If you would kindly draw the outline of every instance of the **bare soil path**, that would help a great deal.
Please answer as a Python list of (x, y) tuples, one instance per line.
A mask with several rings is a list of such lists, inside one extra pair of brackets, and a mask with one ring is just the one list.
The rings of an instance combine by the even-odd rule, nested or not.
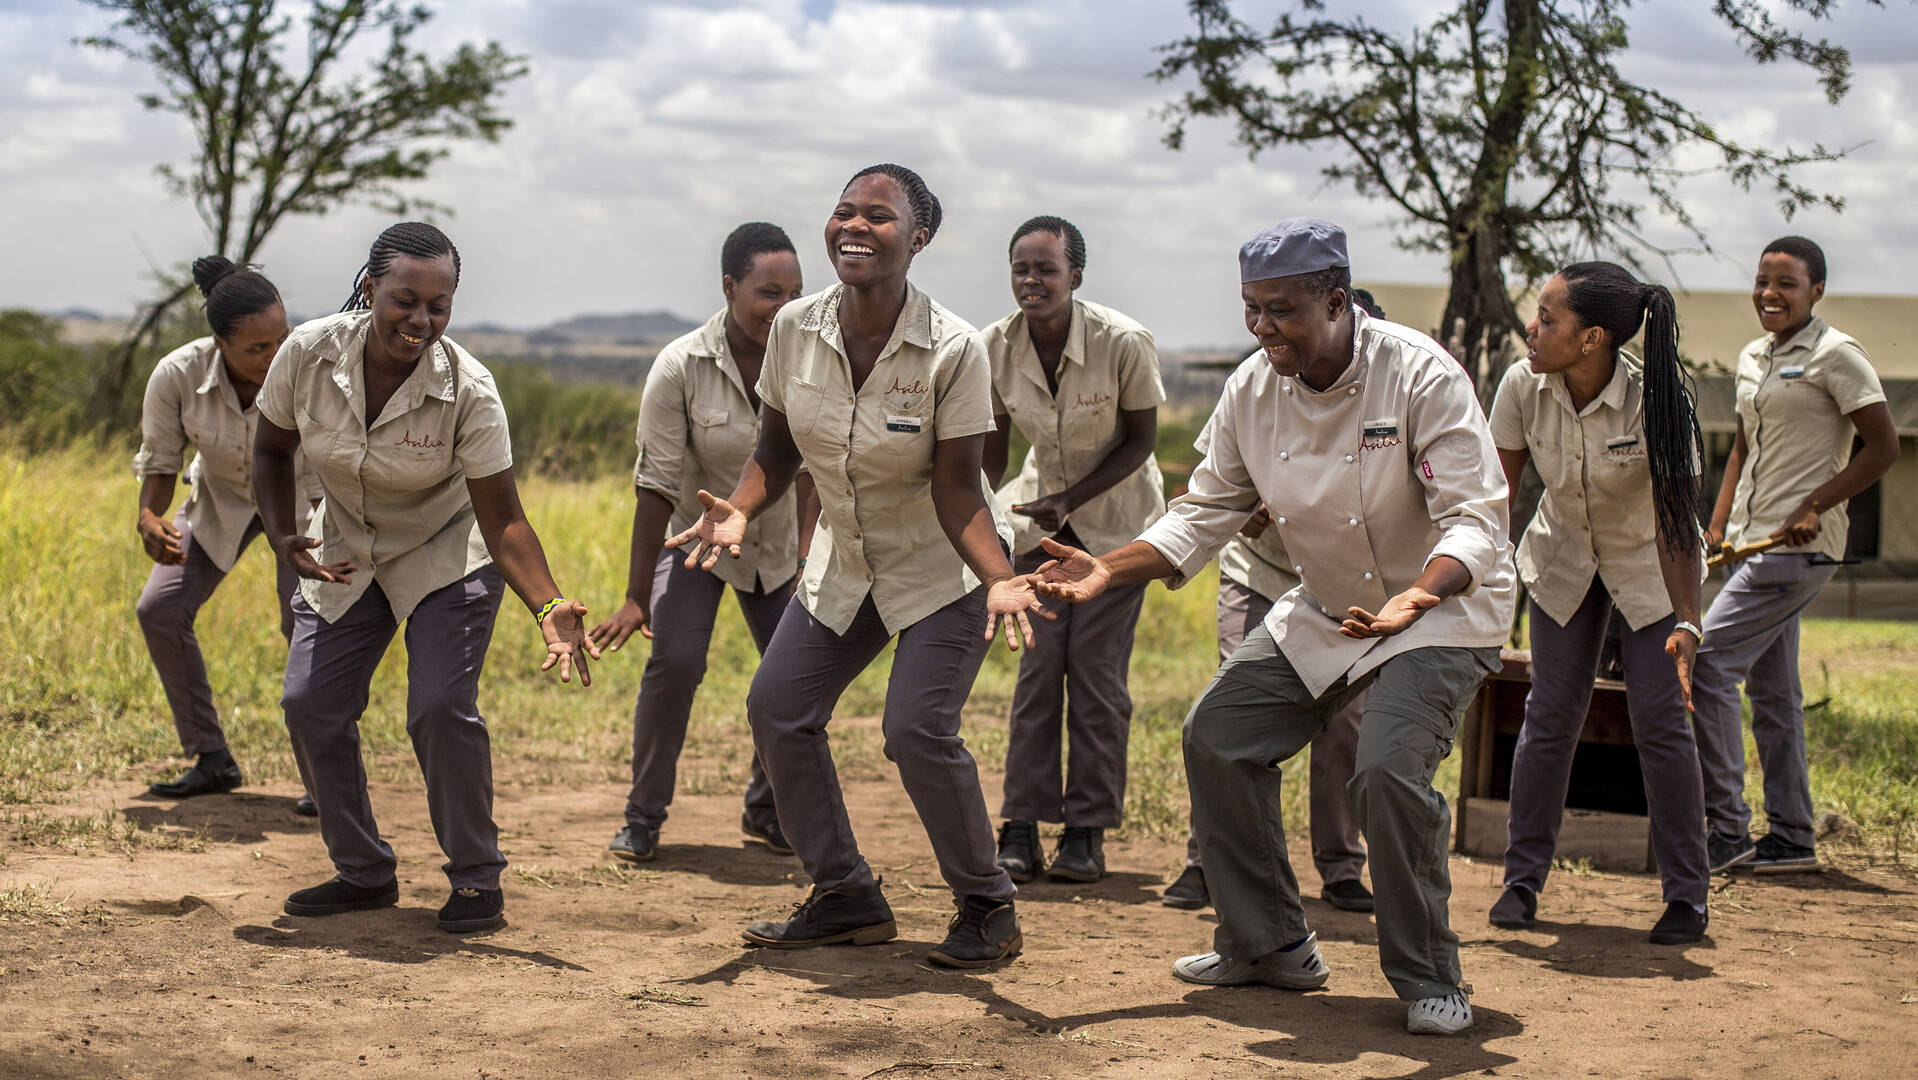
[[(1455, 859), (1452, 909), (1479, 1023), (1462, 1038), (1414, 1038), (1380, 973), (1371, 919), (1307, 901), (1334, 977), (1326, 990), (1300, 996), (1266, 988), (1198, 989), (1170, 977), (1172, 959), (1209, 947), (1211, 917), (1165, 909), (1156, 895), (1182, 848), (1168, 839), (1109, 843), (1110, 877), (1092, 886), (1033, 883), (1019, 897), (1026, 952), (998, 971), (952, 974), (925, 965), (951, 910), (922, 832), (894, 777), (868, 768), (845, 776), (855, 824), (901, 922), (901, 939), (878, 947), (775, 952), (742, 947), (742, 923), (782, 911), (804, 895), (796, 862), (739, 842), (736, 795), (681, 796), (655, 863), (631, 869), (603, 851), (618, 824), (624, 789), (601, 781), (523, 786), (503, 760), (497, 810), (508, 855), (507, 926), (488, 935), (450, 937), (433, 925), (446, 888), (418, 783), (376, 784), (373, 802), (402, 861), (400, 908), (312, 920), (281, 915), (286, 893), (330, 876), (315, 825), (290, 813), (296, 790), (267, 789), (176, 804), (144, 799), (133, 784), (99, 785), (53, 813), (115, 813), (188, 849), (17, 846), (0, 861), (0, 890), (16, 890), (13, 909), (0, 908), (0, 1074), (9, 1077), (242, 1075), (488, 1077), (674, 1075), (679, 1080), (731, 1077), (1773, 1077), (1782, 1078), (1918, 1076), (1918, 884), (1898, 874), (1859, 868), (1797, 878), (1735, 879), (1716, 895), (1711, 939), (1697, 948), (1658, 948), (1644, 939), (1661, 906), (1652, 877), (1555, 875), (1538, 932), (1498, 932), (1483, 921), (1497, 889), (1496, 867)], [(1294, 849), (1304, 887), (1317, 894), (1306, 852)]]

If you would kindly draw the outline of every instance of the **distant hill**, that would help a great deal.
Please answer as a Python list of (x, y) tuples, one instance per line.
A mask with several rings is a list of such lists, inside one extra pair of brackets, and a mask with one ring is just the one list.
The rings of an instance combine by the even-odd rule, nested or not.
[(585, 340), (664, 343), (697, 328), (700, 324), (666, 311), (660, 311), (617, 314), (590, 314), (577, 316), (539, 328), (532, 334), (551, 335), (570, 341)]

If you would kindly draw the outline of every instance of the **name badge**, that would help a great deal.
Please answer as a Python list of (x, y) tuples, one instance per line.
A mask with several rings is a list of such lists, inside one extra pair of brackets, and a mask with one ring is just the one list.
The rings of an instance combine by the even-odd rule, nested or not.
[(887, 414), (886, 419), (886, 430), (894, 432), (901, 432), (915, 433), (923, 431), (923, 422), (919, 417)]
[(1636, 446), (1640, 441), (1638, 435), (1622, 435), (1607, 439), (1607, 450), (1621, 450)]
[(1370, 419), (1363, 421), (1362, 431), (1365, 438), (1383, 438), (1395, 436), (1400, 432), (1397, 417), (1387, 417), (1389, 418)]
[(1803, 365), (1790, 365), (1779, 369), (1778, 374), (1781, 379), (1788, 380), (1802, 379), (1806, 373)]

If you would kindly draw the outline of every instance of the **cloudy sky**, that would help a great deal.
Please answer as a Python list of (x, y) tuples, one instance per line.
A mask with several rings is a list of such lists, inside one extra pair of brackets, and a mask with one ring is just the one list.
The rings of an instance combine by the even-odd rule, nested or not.
[[(1356, 274), (1363, 279), (1441, 283), (1439, 260), (1397, 250), (1390, 210), (1319, 182), (1317, 152), (1291, 149), (1248, 162), (1223, 124), (1195, 124), (1183, 152), (1164, 150), (1156, 111), (1175, 91), (1148, 78), (1158, 46), (1188, 30), (1184, 5), (1173, 0), (1056, 0), (1010, 3), (753, 0), (633, 3), (628, 0), (463, 0), (447, 4), (420, 39), (431, 51), (489, 37), (530, 58), (531, 74), (511, 86), (503, 107), (518, 123), (498, 144), (460, 147), (418, 191), (457, 212), (443, 224), (462, 249), (466, 271), (455, 321), (534, 326), (575, 314), (665, 308), (699, 319), (718, 306), (717, 246), (734, 223), (759, 217), (784, 224), (798, 243), (809, 290), (831, 280), (819, 233), (846, 176), (869, 162), (894, 159), (919, 169), (946, 205), (946, 225), (913, 270), (916, 283), (978, 324), (1011, 310), (1003, 257), (1010, 230), (1033, 213), (1061, 213), (1087, 233), (1092, 260), (1082, 294), (1134, 314), (1171, 347), (1239, 342), (1235, 246), (1270, 220), (1302, 212), (1335, 218), (1351, 230)], [(153, 166), (187, 159), (191, 139), (180, 119), (143, 111), (134, 99), (153, 84), (141, 66), (71, 44), (106, 25), (102, 13), (75, 0), (0, 0), (0, 305), (128, 311), (147, 290), (149, 268), (188, 260), (208, 242), (190, 205), (167, 197)], [(1696, 107), (1729, 134), (1754, 143), (1857, 145), (1850, 161), (1805, 171), (1804, 178), (1849, 200), (1846, 212), (1812, 211), (1788, 227), (1817, 237), (1832, 254), (1835, 292), (1918, 293), (1918, 222), (1909, 193), (1918, 145), (1918, 4), (1845, 0), (1823, 33), (1854, 50), (1855, 89), (1833, 110), (1801, 68), (1754, 66), (1711, 19), (1708, 0), (1662, 0), (1634, 14), (1628, 71)], [(285, 224), (261, 256), (297, 313), (335, 308), (383, 217), (358, 207)], [(1788, 228), (1769, 199), (1707, 177), (1691, 182), (1696, 212), (1725, 256), (1681, 256), (1676, 269), (1688, 288), (1741, 288), (1761, 244)], [(1377, 25), (1410, 28), (1436, 5), (1424, 0), (1354, 0)], [(1281, 4), (1263, 0), (1237, 5), (1258, 23)]]

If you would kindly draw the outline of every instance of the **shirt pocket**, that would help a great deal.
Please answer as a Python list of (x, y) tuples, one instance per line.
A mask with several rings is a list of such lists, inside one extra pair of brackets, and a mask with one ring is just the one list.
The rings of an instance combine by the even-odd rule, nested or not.
[(1072, 401), (1067, 402), (1060, 425), (1061, 441), (1060, 451), (1066, 472), (1073, 482), (1090, 472), (1119, 439), (1116, 398), (1108, 393), (1098, 392), (1089, 394), (1075, 393)]
[(796, 438), (810, 435), (817, 426), (823, 404), (823, 392), (820, 386), (801, 380), (795, 376), (788, 379), (784, 397), (785, 413), (790, 433)]
[(936, 443), (934, 410), (929, 395), (924, 395), (912, 406), (895, 403), (882, 404), (876, 450), (895, 463), (900, 480), (911, 487), (928, 484)]
[(722, 474), (736, 468), (751, 449), (754, 425), (746, 418), (735, 419), (732, 410), (705, 405), (695, 402), (688, 407), (688, 440), (702, 471)]
[(444, 481), (454, 471), (451, 441), (431, 432), (423, 432), (402, 425), (397, 433), (389, 427), (369, 441), (363, 471), (368, 487), (392, 491), (416, 491), (432, 487)]

